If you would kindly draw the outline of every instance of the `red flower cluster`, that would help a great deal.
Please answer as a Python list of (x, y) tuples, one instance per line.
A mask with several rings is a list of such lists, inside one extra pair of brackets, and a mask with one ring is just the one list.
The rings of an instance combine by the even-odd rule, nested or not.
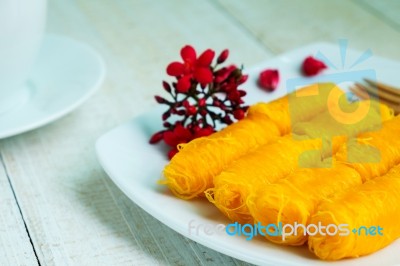
[[(160, 96), (155, 96), (156, 101), (169, 107), (167, 111), (163, 113), (162, 117), (165, 129), (154, 134), (150, 139), (150, 143), (156, 143), (162, 140), (172, 148), (167, 155), (171, 158), (177, 153), (177, 144), (186, 143), (196, 138), (209, 135), (214, 132), (218, 123), (230, 125), (235, 119), (238, 120), (244, 118), (247, 107), (242, 105), (244, 102), (242, 98), (246, 95), (246, 92), (237, 88), (247, 80), (247, 75), (242, 75), (242, 70), (233, 65), (222, 67), (219, 65), (225, 62), (229, 55), (229, 51), (225, 50), (221, 52), (216, 61), (215, 65), (211, 65), (215, 56), (215, 52), (210, 49), (205, 50), (198, 58), (194, 48), (188, 45), (181, 49), (181, 55), (183, 62), (172, 62), (167, 67), (167, 74), (175, 78), (177, 80), (171, 84), (163, 81), (163, 87), (170, 95), (173, 100), (168, 100)], [(174, 116), (174, 123), (166, 121)]]

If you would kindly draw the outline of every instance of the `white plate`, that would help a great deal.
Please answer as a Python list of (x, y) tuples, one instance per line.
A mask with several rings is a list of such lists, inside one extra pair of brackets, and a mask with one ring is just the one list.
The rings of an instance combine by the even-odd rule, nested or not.
[(101, 57), (92, 48), (85, 44), (66, 37), (47, 35), (44, 39), (42, 46), (32, 72), (25, 86), (21, 92), (21, 97), (25, 97), (24, 102), (19, 104), (6, 112), (0, 115), (0, 139), (18, 134), (30, 130), (37, 128), (53, 121), (65, 115), (75, 109), (90, 97), (100, 86), (103, 80), (105, 73), (105, 66)]
[[(160, 117), (163, 109), (157, 109), (150, 113), (147, 113), (105, 134), (98, 140), (96, 145), (98, 158), (107, 173), (120, 189), (134, 202), (150, 214), (177, 232), (207, 247), (228, 255), (255, 264), (276, 265), (391, 265), (400, 263), (400, 242), (396, 242), (384, 249), (371, 255), (360, 258), (329, 263), (317, 259), (304, 247), (285, 247), (272, 244), (263, 239), (255, 239), (248, 241), (243, 237), (220, 234), (207, 235), (204, 231), (204, 225), (215, 226), (221, 223), (226, 225), (230, 222), (214, 207), (205, 200), (184, 201), (172, 196), (166, 188), (156, 184), (162, 170), (167, 161), (164, 148), (160, 145), (149, 145), (148, 141), (151, 134), (161, 128), (161, 122)], [(249, 71), (250, 77), (245, 86), (248, 92), (247, 103), (253, 103), (257, 101), (269, 101), (285, 94), (285, 80), (299, 78), (298, 66), (306, 56), (321, 51), (330, 59), (340, 58), (339, 51), (337, 45), (318, 43), (292, 51), (262, 64)], [(380, 58), (374, 56), (362, 64), (368, 68), (374, 66), (378, 78), (395, 84), (400, 84), (399, 75), (391, 75), (391, 73), (400, 73), (400, 63)], [(282, 81), (280, 88), (275, 92), (270, 94), (259, 90), (255, 85), (259, 71), (267, 67), (279, 68), (281, 73)], [(359, 56), (361, 52), (353, 51), (347, 51), (349, 63)], [(190, 221), (194, 227), (203, 223), (203, 229), (189, 233), (189, 225)], [(322, 78), (339, 73), (344, 70), (331, 70), (325, 73)], [(301, 78), (296, 82), (313, 81)], [(363, 70), (359, 66), (358, 71)]]

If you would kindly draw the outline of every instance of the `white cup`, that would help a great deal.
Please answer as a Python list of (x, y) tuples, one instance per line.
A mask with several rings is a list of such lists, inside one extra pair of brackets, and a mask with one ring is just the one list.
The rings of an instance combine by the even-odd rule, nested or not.
[(26, 81), (35, 59), (43, 37), (46, 19), (46, 0), (0, 0), (0, 115), (16, 105), (20, 103)]

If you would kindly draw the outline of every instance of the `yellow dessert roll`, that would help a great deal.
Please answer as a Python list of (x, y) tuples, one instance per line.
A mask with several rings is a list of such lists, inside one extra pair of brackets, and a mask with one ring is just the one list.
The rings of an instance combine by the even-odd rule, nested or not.
[(389, 169), (395, 165), (400, 163), (400, 115), (383, 123), (381, 128), (375, 131), (363, 133), (339, 150), (335, 156), (335, 159), (339, 162), (345, 163), (359, 172), (364, 181), (387, 173)]
[(324, 142), (333, 145), (329, 150), (326, 146), (326, 152), (330, 152), (324, 156), (328, 157), (337, 152), (342, 145), (346, 142), (349, 137), (355, 137), (360, 133), (374, 130), (373, 128), (382, 125), (382, 122), (393, 118), (394, 114), (392, 109), (385, 105), (373, 100), (354, 102), (349, 102), (345, 100), (334, 106), (332, 106), (325, 112), (307, 121), (297, 123), (293, 127), (293, 133), (299, 135), (306, 135), (311, 139), (318, 138), (322, 138), (326, 141)]
[[(317, 205), (320, 201), (336, 193), (344, 191), (362, 183), (362, 179), (359, 173), (355, 170), (345, 165), (335, 163), (333, 168), (309, 169), (299, 169), (294, 172), (285, 178), (273, 184), (260, 187), (257, 191), (250, 196), (247, 202), (250, 211), (255, 221), (264, 224), (277, 224), (281, 223), (284, 229), (282, 233), (285, 234), (285, 225), (300, 225), (296, 235), (282, 236), (267, 235), (266, 237), (272, 241), (278, 243), (292, 245), (301, 245), (308, 239), (303, 228), (309, 224), (310, 217), (314, 212)], [(391, 119), (393, 114), (391, 110), (383, 105), (373, 102), (370, 108), (371, 112), (368, 115), (368, 120), (359, 122), (356, 127), (347, 128), (343, 127), (333, 126), (334, 121), (329, 121), (325, 114), (314, 118), (315, 123), (304, 122), (302, 126), (307, 125), (302, 133), (307, 133), (312, 136), (318, 136), (315, 132), (309, 129), (315, 128), (317, 130), (319, 126), (345, 136), (345, 134), (356, 135), (361, 130), (366, 131), (383, 120)], [(316, 132), (325, 135), (327, 131), (321, 130)], [(372, 103), (361, 102), (359, 104), (370, 104)], [(290, 232), (292, 227), (288, 227)]]
[(203, 192), (213, 185), (213, 177), (219, 174), (231, 160), (236, 159), (250, 150), (260, 145), (273, 141), (279, 137), (280, 133), (276, 125), (261, 114), (255, 113), (224, 129), (209, 136), (196, 139), (182, 146), (179, 152), (174, 156), (170, 162), (164, 169), (164, 175), (165, 179), (160, 181), (161, 184), (166, 184), (177, 197), (184, 199), (190, 199), (199, 196), (203, 196)]
[(362, 180), (357, 171), (344, 165), (337, 164), (330, 168), (307, 168), (295, 170), (292, 174), (272, 184), (262, 186), (249, 196), (247, 204), (255, 223), (259, 223), (265, 226), (272, 224), (279, 225), (281, 229), (281, 233), (269, 231), (265, 233), (267, 238), (273, 242), (288, 245), (301, 245), (305, 243), (308, 237), (306, 233), (306, 226), (310, 224), (311, 215), (314, 214), (319, 202), (335, 194), (349, 189), (358, 185), (362, 184)]
[[(320, 224), (325, 227), (325, 230), (309, 236), (308, 245), (310, 250), (316, 254), (319, 258), (326, 260), (338, 260), (343, 258), (363, 256), (374, 252), (388, 245), (400, 237), (400, 227), (398, 223), (400, 216), (400, 165), (397, 165), (385, 175), (378, 177), (352, 189), (332, 199), (325, 200), (319, 205), (318, 210), (311, 218), (311, 223), (316, 225)], [(340, 229), (334, 234), (337, 228)], [(326, 229), (330, 232), (328, 235)]]
[(287, 175), (297, 168), (300, 154), (307, 150), (317, 150), (321, 148), (321, 140), (293, 140), (291, 135), (288, 135), (271, 144), (262, 146), (252, 152), (242, 157), (227, 168), (218, 176), (214, 178), (214, 183), (215, 187), (206, 191), (206, 195), (210, 202), (214, 203), (229, 219), (242, 223), (252, 223), (253, 219), (249, 212), (246, 204), (246, 200), (249, 194), (253, 189), (270, 184)]
[[(297, 139), (315, 139), (319, 135), (312, 131), (305, 131), (299, 133), (307, 133), (310, 135), (292, 135), (294, 139), (287, 138), (285, 142), (263, 146), (254, 152), (246, 155), (234, 162), (219, 175), (214, 178), (214, 188), (207, 190), (207, 198), (213, 203), (228, 217), (232, 220), (245, 223), (250, 223), (253, 219), (246, 204), (247, 197), (251, 191), (255, 188), (261, 187), (273, 180), (285, 177), (291, 171), (299, 166), (302, 167), (321, 167), (321, 158), (326, 158), (332, 154), (332, 142), (327, 136), (333, 137), (334, 133), (343, 134), (349, 134), (349, 137), (357, 135), (359, 133), (370, 129), (378, 124), (381, 125), (381, 120), (392, 118), (393, 114), (392, 110), (375, 102), (365, 102), (358, 103), (345, 103), (348, 108), (355, 106), (368, 107), (368, 113), (357, 114), (362, 118), (367, 117), (366, 121), (361, 121), (347, 129), (342, 129), (342, 127), (348, 127), (349, 124), (344, 122), (352, 120), (341, 120), (341, 123), (331, 127), (327, 126), (328, 130), (323, 131), (319, 130), (321, 140), (317, 140), (324, 146), (318, 149), (307, 149), (303, 146), (304, 150), (300, 151), (296, 150), (292, 151), (293, 147), (299, 146)], [(330, 110), (310, 120), (311, 122), (296, 124), (294, 128), (298, 130), (302, 129), (306, 125), (312, 127), (314, 123), (323, 127), (323, 121), (333, 115), (335, 111)], [(347, 141), (347, 136), (341, 136), (334, 141), (334, 152)], [(328, 120), (332, 125), (333, 121)]]
[(292, 133), (291, 126), (299, 122), (307, 121), (326, 110), (328, 106), (335, 106), (336, 99), (328, 96), (332, 93), (335, 94), (343, 94), (343, 91), (333, 83), (316, 83), (300, 89), (287, 95), (275, 101), (273, 101), (267, 104), (263, 103), (254, 105), (249, 109), (248, 114), (259, 113), (265, 114), (268, 118), (276, 124), (281, 131), (281, 135)]
[(318, 114), (327, 107), (327, 98), (326, 94), (332, 89), (340, 90), (331, 83), (322, 83), (303, 88), (296, 92), (284, 97), (269, 103), (260, 103), (250, 107), (248, 113), (247, 117), (209, 136), (196, 139), (186, 144), (179, 145), (179, 151), (165, 168), (163, 173), (164, 177), (159, 183), (167, 185), (176, 196), (185, 199), (190, 199), (199, 196), (204, 196), (203, 192), (207, 189), (213, 187), (213, 178), (217, 175), (232, 161), (244, 155), (255, 148), (273, 141), (279, 136), (286, 134), (290, 131), (291, 118), (297, 121), (302, 121), (302, 119), (308, 119)]

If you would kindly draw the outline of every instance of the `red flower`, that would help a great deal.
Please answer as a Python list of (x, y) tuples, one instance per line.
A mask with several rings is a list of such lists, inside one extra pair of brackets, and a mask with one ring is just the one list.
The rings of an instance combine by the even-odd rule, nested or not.
[(189, 103), (186, 99), (183, 103), (184, 108), (185, 106), (186, 112), (189, 115), (195, 115), (197, 112), (197, 108)]
[(234, 116), (237, 120), (240, 120), (244, 118), (245, 114), (245, 113), (242, 109), (238, 109), (233, 112)]
[(228, 91), (227, 98), (234, 103), (240, 103), (242, 99), (240, 98), (242, 97), (239, 91), (235, 89), (236, 90), (233, 90), (229, 92)]
[(204, 98), (202, 98), (198, 100), (198, 105), (199, 107), (203, 107), (206, 106), (206, 99)]
[[(175, 77), (171, 83), (163, 81), (162, 85), (164, 90), (170, 95), (170, 98), (166, 98), (156, 95), (155, 99), (157, 103), (168, 106), (168, 108), (162, 115), (163, 125), (164, 129), (152, 135), (149, 141), (152, 144), (162, 141), (171, 148), (167, 154), (170, 159), (178, 152), (177, 145), (184, 143), (188, 143), (194, 139), (210, 135), (215, 131), (214, 127), (219, 123), (228, 125), (244, 117), (247, 109), (246, 106), (241, 106), (244, 102), (243, 98), (247, 93), (237, 87), (247, 81), (248, 76), (242, 74), (242, 68), (239, 68), (234, 65), (222, 66), (221, 64), (226, 61), (229, 55), (229, 51), (225, 50), (221, 52), (216, 60), (215, 64), (211, 67), (215, 54), (211, 49), (206, 50), (198, 57), (194, 48), (187, 45), (181, 49), (181, 56), (184, 62), (173, 62), (168, 65), (166, 70), (168, 75)], [(170, 117), (174, 122), (168, 121)]]
[(238, 68), (234, 65), (229, 65), (231, 66), (224, 67), (219, 70), (215, 73), (215, 82), (219, 83), (222, 82), (226, 81), (226, 79), (230, 76), (232, 72), (236, 70)]
[(173, 148), (168, 152), (168, 156), (170, 160), (178, 151), (177, 146), (179, 145), (177, 144), (187, 143), (192, 140), (200, 137), (207, 136), (213, 133), (214, 129), (211, 127), (202, 128), (198, 127), (194, 128), (194, 133), (192, 133), (190, 129), (184, 127), (180, 124), (178, 123), (172, 131), (164, 131), (163, 134), (164, 142)]
[(178, 92), (183, 93), (187, 93), (189, 90), (191, 86), (191, 75), (188, 75), (184, 76), (179, 79), (178, 78), (177, 86), (176, 88)]
[(217, 63), (220, 64), (224, 62), (225, 62), (229, 55), (229, 51), (230, 50), (226, 49), (222, 51), (220, 55), (219, 55), (217, 59)]
[(279, 74), (278, 70), (274, 69), (266, 69), (260, 73), (258, 83), (262, 89), (269, 91), (273, 91), (277, 88), (279, 81)]
[(318, 74), (323, 70), (327, 68), (327, 67), (324, 62), (321, 61), (316, 59), (311, 56), (310, 56), (306, 58), (305, 59), (302, 64), (302, 71), (305, 76), (314, 76)]
[(157, 143), (163, 139), (163, 133), (165, 132), (161, 131), (160, 132), (156, 132), (156, 133), (152, 135), (149, 141), (150, 144), (154, 144)]
[(166, 144), (170, 146), (176, 148), (177, 144), (185, 143), (189, 142), (192, 138), (192, 134), (189, 129), (185, 128), (181, 124), (177, 124), (174, 128), (173, 130), (167, 131), (164, 132), (163, 137)]
[(178, 77), (177, 90), (178, 92), (185, 93), (190, 89), (191, 83), (191, 79), (193, 78), (199, 82), (203, 86), (205, 86), (213, 81), (213, 74), (210, 68), (210, 64), (211, 64), (215, 54), (214, 50), (208, 49), (205, 51), (197, 58), (196, 52), (192, 46), (186, 45), (181, 50), (181, 56), (183, 60), (183, 63), (179, 62), (173, 62), (167, 66), (167, 75)]
[(208, 127), (204, 128), (196, 128), (195, 131), (193, 138), (193, 139), (201, 137), (207, 136), (215, 132), (213, 128), (211, 127)]

